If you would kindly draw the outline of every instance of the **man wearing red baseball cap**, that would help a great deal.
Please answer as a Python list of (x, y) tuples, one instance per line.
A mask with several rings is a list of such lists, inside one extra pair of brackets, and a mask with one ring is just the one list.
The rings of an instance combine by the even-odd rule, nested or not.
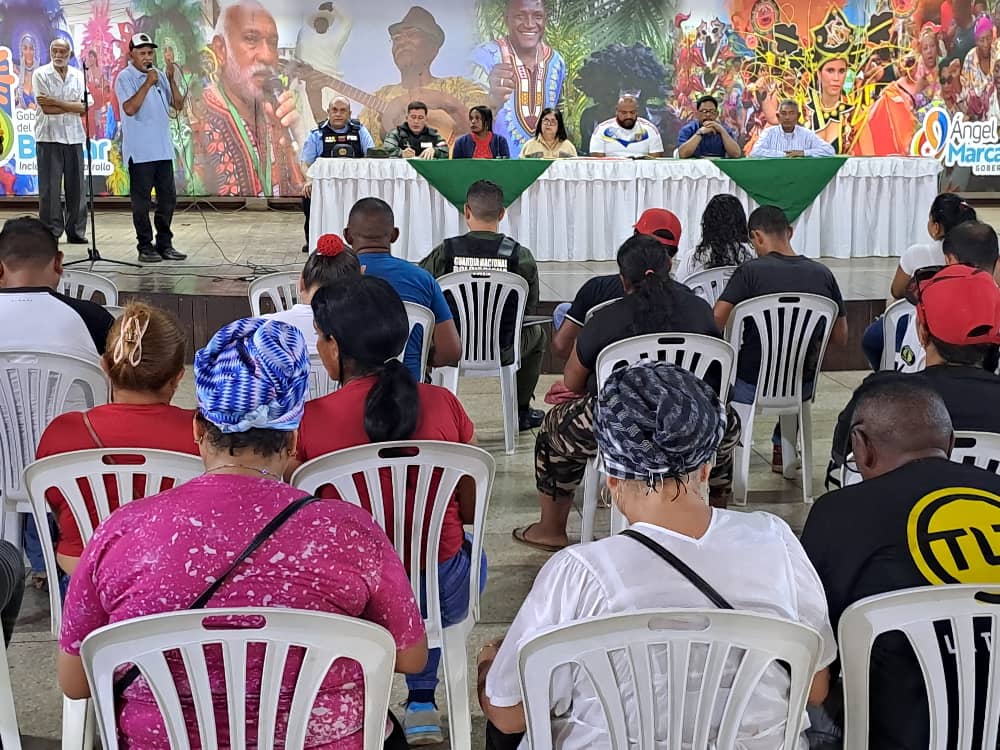
[(675, 257), (678, 251), (682, 229), (681, 224), (676, 215), (667, 209), (657, 208), (652, 208), (644, 211), (634, 226), (635, 233), (654, 237), (667, 248), (667, 252), (671, 258)]

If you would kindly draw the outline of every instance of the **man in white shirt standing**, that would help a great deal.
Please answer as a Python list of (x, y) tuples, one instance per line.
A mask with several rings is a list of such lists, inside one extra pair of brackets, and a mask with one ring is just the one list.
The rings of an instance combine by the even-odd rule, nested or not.
[(751, 157), (783, 158), (788, 157), (826, 157), (836, 155), (833, 146), (822, 139), (809, 129), (799, 125), (800, 112), (798, 103), (788, 98), (780, 103), (778, 113), (779, 124), (765, 129), (751, 152)]
[(595, 157), (658, 158), (663, 156), (663, 149), (661, 137), (657, 129), (650, 121), (638, 116), (638, 101), (635, 96), (625, 95), (620, 98), (617, 104), (615, 117), (598, 124), (592, 135), (590, 143), (590, 155)]
[[(36, 69), (31, 79), (37, 98), (35, 133), (39, 191), (39, 215), (41, 220), (58, 240), (65, 231), (69, 243), (85, 244), (87, 210), (83, 168), (85, 133), (81, 116), (84, 112), (83, 98), (85, 91), (82, 73), (69, 65), (72, 50), (68, 41), (61, 37), (50, 42), (50, 63)], [(60, 200), (62, 187), (65, 191), (65, 211)]]

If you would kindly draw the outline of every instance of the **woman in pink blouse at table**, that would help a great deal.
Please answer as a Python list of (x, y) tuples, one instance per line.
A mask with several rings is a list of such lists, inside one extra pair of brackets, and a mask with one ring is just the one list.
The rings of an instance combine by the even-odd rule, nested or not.
[[(117, 509), (97, 530), (73, 575), (64, 610), (58, 667), (60, 685), (67, 696), (80, 699), (90, 694), (79, 654), (83, 638), (104, 625), (157, 613), (186, 609), (279, 511), (304, 494), (280, 480), (294, 451), (308, 385), (309, 365), (305, 339), (295, 327), (276, 321), (245, 319), (223, 327), (194, 359), (199, 407), (193, 429), (207, 471), (186, 484)], [(327, 612), (365, 619), (387, 628), (397, 643), (396, 671), (409, 674), (422, 670), (428, 654), (422, 618), (404, 569), (387, 537), (364, 510), (339, 501), (316, 501), (301, 508), (222, 584), (206, 607), (270, 606)], [(344, 658), (334, 663), (313, 705), (305, 747), (326, 750), (361, 750), (364, 697), (361, 667)], [(119, 709), (119, 735), (123, 746), (151, 750), (169, 747), (159, 709), (141, 677), (126, 689)], [(221, 747), (229, 747), (225, 684), (220, 662), (209, 655), (209, 670)], [(263, 653), (258, 653), (247, 666), (248, 736), (256, 736), (256, 702), (263, 666)], [(294, 668), (283, 687), (278, 731), (282, 732), (294, 687)], [(386, 731), (386, 749), (407, 747), (395, 719)], [(190, 737), (197, 739), (194, 711), (187, 711)], [(181, 683), (182, 704), (191, 707), (190, 691)]]

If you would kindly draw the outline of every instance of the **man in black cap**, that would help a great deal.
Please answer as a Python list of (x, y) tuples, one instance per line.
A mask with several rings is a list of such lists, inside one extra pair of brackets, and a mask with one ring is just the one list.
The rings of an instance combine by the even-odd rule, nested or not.
[(368, 107), (361, 113), (360, 120), (379, 141), (383, 138), (406, 118), (408, 104), (415, 100), (425, 103), (428, 108), (428, 124), (435, 128), (449, 144), (456, 137), (468, 132), (468, 112), (471, 107), (487, 104), (487, 93), (482, 86), (460, 76), (436, 77), (429, 70), (445, 40), (445, 34), (430, 12), (419, 6), (412, 6), (402, 20), (389, 26), (393, 61), (400, 72), (400, 83), (382, 86), (373, 95), (386, 104), (378, 110)]

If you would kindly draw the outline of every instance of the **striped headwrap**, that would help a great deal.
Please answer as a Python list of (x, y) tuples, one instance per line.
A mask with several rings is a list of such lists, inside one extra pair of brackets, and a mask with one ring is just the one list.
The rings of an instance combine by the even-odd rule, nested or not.
[(713, 460), (726, 428), (725, 410), (712, 388), (687, 370), (668, 363), (648, 361), (612, 372), (601, 391), (595, 414), (595, 433), (606, 472), (611, 476), (625, 480), (644, 480), (652, 492), (665, 479), (683, 478), (702, 465)]
[(298, 328), (282, 322), (257, 318), (246, 318), (229, 324), (218, 331), (206, 346), (196, 353), (194, 365), (198, 406), (203, 416), (224, 433), (245, 432), (254, 428), (288, 431), (296, 429), (300, 424), (309, 383), (309, 359), (305, 340)]

